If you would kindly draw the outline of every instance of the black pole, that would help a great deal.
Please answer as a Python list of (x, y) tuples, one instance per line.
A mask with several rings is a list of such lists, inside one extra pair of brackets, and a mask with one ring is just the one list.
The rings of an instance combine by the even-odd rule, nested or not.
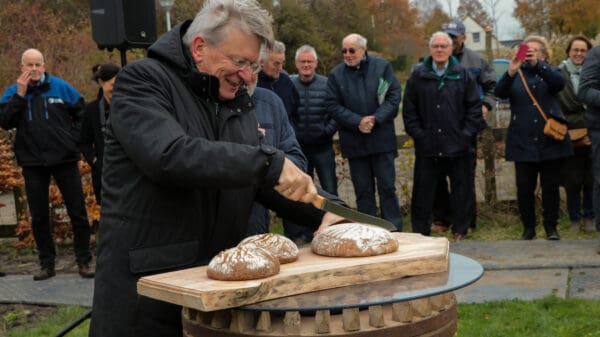
[(57, 334), (53, 337), (61, 337), (65, 336), (65, 335), (87, 319), (91, 317), (92, 311), (93, 310), (90, 310), (76, 320), (71, 323)]
[(122, 49), (119, 49), (121, 58), (121, 64), (123, 68), (127, 63), (126, 51), (128, 51), (124, 48), (120, 48)]

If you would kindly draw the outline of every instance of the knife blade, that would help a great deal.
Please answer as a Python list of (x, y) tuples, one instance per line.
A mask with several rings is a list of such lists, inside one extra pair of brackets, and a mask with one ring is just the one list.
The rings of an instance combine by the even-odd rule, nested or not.
[(319, 195), (317, 197), (310, 203), (315, 207), (324, 211), (332, 213), (347, 219), (355, 222), (373, 225), (384, 228), (390, 231), (398, 231), (395, 225), (388, 221), (380, 218), (365, 214), (343, 206), (337, 204)]

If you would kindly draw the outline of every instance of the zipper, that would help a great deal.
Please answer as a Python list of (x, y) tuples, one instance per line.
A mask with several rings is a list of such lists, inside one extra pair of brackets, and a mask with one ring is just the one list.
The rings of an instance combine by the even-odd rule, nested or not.
[(45, 117), (47, 121), (49, 118), (48, 110), (47, 101), (48, 100), (44, 99), (44, 105)]
[(219, 114), (219, 103), (217, 102), (215, 102), (215, 130), (216, 136), (215, 134), (217, 141), (219, 138), (220, 131)]
[(28, 111), (28, 120), (31, 121), (32, 121), (32, 117), (31, 104), (31, 100), (29, 100), (27, 101)]

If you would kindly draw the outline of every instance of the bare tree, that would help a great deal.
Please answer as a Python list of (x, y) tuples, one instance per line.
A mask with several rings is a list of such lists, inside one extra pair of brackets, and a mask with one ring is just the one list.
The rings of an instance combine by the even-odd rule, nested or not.
[(482, 0), (482, 3), (486, 9), (489, 17), (492, 30), (498, 38), (500, 34), (498, 23), (501, 18), (504, 14), (504, 11), (498, 9), (499, 3), (500, 5), (501, 0)]

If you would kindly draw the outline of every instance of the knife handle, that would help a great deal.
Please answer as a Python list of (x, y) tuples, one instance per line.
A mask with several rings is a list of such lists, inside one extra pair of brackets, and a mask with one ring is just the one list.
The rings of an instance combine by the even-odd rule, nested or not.
[(318, 195), (316, 195), (315, 199), (312, 200), (311, 203), (313, 206), (317, 208), (322, 210), (324, 207), (325, 200), (322, 196)]

